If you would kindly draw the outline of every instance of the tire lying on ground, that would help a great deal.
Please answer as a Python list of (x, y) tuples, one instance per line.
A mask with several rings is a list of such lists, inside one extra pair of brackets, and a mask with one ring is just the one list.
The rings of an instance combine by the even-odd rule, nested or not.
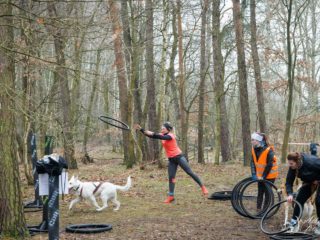
[(230, 200), (231, 198), (232, 191), (226, 190), (228, 191), (221, 191), (215, 192), (208, 197), (208, 199), (215, 200)]
[(271, 236), (270, 235), (270, 239), (278, 240), (293, 239), (291, 240), (295, 239), (304, 240), (302, 239), (309, 240), (317, 239), (317, 236), (315, 236), (311, 234), (301, 232), (297, 232), (295, 233), (283, 233)]
[(109, 231), (112, 229), (112, 225), (108, 224), (76, 224), (74, 225), (70, 225), (66, 227), (66, 232), (71, 233), (87, 233), (85, 234), (98, 233), (108, 231)]

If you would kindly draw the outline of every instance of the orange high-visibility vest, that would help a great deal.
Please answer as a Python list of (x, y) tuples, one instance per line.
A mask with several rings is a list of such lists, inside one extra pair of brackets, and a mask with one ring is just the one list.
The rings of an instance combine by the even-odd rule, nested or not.
[[(263, 151), (259, 157), (259, 159), (257, 159), (257, 158), (253, 147), (252, 149), (252, 153), (254, 164), (255, 164), (256, 172), (257, 177), (262, 177), (263, 175), (263, 173), (267, 164), (267, 157), (270, 150), (270, 146)], [(267, 179), (273, 179), (277, 178), (279, 173), (278, 172), (277, 158), (274, 156), (271, 170), (270, 171), (266, 178)]]

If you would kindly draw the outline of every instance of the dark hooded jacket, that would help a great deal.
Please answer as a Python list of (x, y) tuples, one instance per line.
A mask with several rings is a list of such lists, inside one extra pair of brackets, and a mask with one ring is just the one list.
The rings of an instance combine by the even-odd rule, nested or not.
[(314, 181), (319, 181), (320, 179), (320, 158), (316, 156), (304, 153), (301, 153), (302, 160), (302, 164), (300, 168), (298, 169), (293, 169), (289, 168), (286, 179), (286, 190), (288, 195), (292, 194), (293, 192), (293, 184), (296, 177), (300, 178), (304, 183), (311, 183)]

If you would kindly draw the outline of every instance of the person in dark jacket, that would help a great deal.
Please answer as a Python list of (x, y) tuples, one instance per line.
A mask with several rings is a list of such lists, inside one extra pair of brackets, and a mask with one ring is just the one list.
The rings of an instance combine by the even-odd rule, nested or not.
[[(303, 207), (305, 202), (310, 198), (313, 193), (314, 185), (318, 185), (320, 180), (320, 158), (316, 156), (309, 154), (303, 153), (293, 152), (288, 154), (287, 159), (289, 167), (286, 179), (286, 191), (288, 195), (287, 199), (288, 203), (292, 203), (293, 199), (293, 184), (296, 177), (301, 179), (303, 181), (303, 185), (299, 190), (296, 199), (301, 205)], [(316, 199), (316, 206), (318, 222), (315, 230), (315, 234), (320, 235), (320, 192), (317, 186)], [(300, 215), (300, 210), (298, 206), (295, 206), (292, 218), (289, 224), (291, 228), (297, 230), (295, 228), (298, 224), (298, 219), (296, 218)]]
[[(278, 175), (278, 169), (277, 160), (273, 151), (273, 149), (270, 145), (266, 136), (264, 133), (255, 132), (251, 136), (252, 151), (251, 172), (253, 180), (267, 180), (274, 183)], [(267, 191), (265, 183), (261, 182), (258, 182), (257, 210), (260, 211), (262, 207), (263, 199)], [(268, 204), (267, 199), (266, 197), (265, 206), (269, 205)]]

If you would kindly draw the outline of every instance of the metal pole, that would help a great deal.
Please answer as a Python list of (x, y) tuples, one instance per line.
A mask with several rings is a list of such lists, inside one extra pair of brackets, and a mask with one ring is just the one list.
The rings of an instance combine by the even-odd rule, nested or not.
[(49, 175), (49, 188), (48, 209), (48, 214), (49, 220), (48, 224), (49, 230), (48, 229), (49, 236), (49, 240), (58, 240), (59, 238), (59, 176), (55, 176)]
[(37, 154), (36, 142), (36, 138), (35, 134), (33, 134), (31, 135), (30, 144), (30, 150), (31, 154), (32, 166), (33, 170), (32, 171), (33, 175), (35, 196), (35, 200), (27, 203), (25, 204), (25, 208), (42, 208), (43, 206), (42, 200), (40, 196), (39, 195), (39, 179), (38, 174), (36, 170)]

